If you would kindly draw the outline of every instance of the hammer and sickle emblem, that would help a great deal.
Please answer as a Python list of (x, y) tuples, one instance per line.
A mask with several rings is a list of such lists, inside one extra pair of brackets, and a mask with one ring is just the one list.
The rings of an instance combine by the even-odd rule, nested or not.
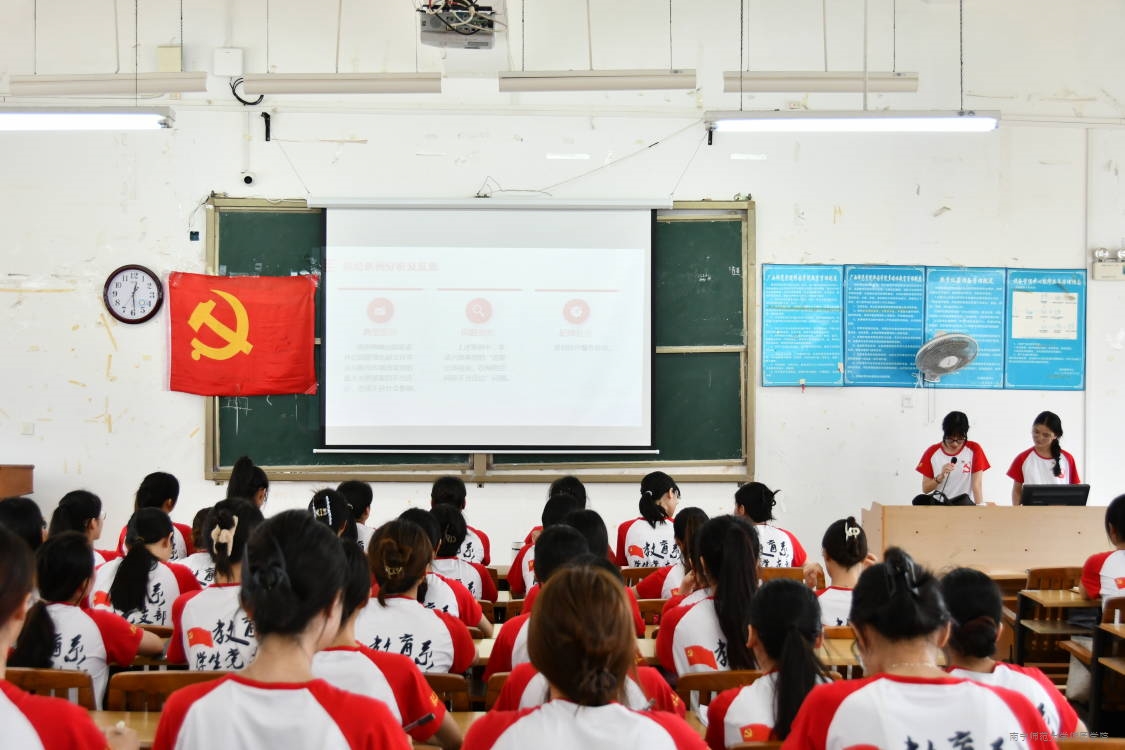
[(217, 289), (210, 290), (222, 298), (231, 306), (235, 316), (235, 326), (234, 330), (212, 316), (217, 302), (210, 300), (199, 303), (193, 311), (188, 321), (189, 326), (196, 332), (204, 325), (228, 343), (223, 347), (211, 347), (195, 338), (191, 339), (192, 359), (197, 360), (204, 356), (216, 360), (227, 360), (239, 353), (249, 354), (253, 346), (247, 339), (249, 332), (249, 319), (245, 308), (239, 299), (233, 295)]

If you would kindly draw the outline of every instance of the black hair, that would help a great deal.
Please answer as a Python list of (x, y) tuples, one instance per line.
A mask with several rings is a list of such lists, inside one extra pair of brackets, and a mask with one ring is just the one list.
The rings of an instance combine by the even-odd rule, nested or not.
[(108, 593), (113, 608), (126, 615), (131, 612), (144, 609), (147, 594), (149, 574), (159, 561), (148, 549), (146, 545), (157, 543), (173, 534), (173, 525), (168, 514), (156, 507), (146, 507), (137, 510), (129, 520), (126, 533), (125, 544), (128, 550), (118, 567)]
[(1062, 451), (1058, 438), (1063, 437), (1063, 431), (1060, 418), (1055, 413), (1048, 411), (1043, 411), (1034, 419), (1033, 426), (1042, 425), (1052, 432), (1055, 436), (1051, 443), (1050, 448), (1051, 455), (1054, 461), (1053, 472), (1054, 476), (1059, 477), (1062, 475), (1061, 462)]
[(548, 489), (548, 498), (556, 494), (563, 493), (568, 494), (576, 498), (580, 504), (580, 508), (585, 508), (587, 503), (588, 498), (586, 489), (581, 480), (572, 475), (567, 475), (554, 480), (550, 485)]
[(563, 523), (563, 519), (571, 512), (580, 508), (580, 502), (570, 494), (560, 493), (551, 496), (545, 504), (541, 514), (541, 523), (544, 529)]
[(367, 556), (357, 543), (351, 540), (341, 540), (345, 563), (345, 579), (343, 587), (341, 624), (346, 622), (354, 612), (366, 605), (369, 600), (372, 582), (370, 569)]
[(605, 555), (609, 549), (608, 532), (603, 519), (597, 512), (591, 509), (579, 509), (570, 512), (563, 518), (563, 523), (572, 527), (579, 531), (586, 540), (591, 553)]
[(466, 487), (464, 482), (460, 477), (450, 475), (436, 478), (431, 487), (431, 506), (437, 504), (451, 504), (463, 510), (466, 504)]
[(352, 511), (353, 517), (357, 519), (370, 509), (373, 499), (373, 490), (367, 482), (356, 480), (348, 480), (340, 483), (336, 489), (345, 497)]
[(801, 582), (787, 579), (776, 579), (763, 585), (751, 601), (749, 613), (750, 621), (764, 650), (775, 663), (778, 675), (774, 695), (774, 732), (781, 740), (786, 738), (796, 715), (804, 699), (816, 684), (826, 679), (825, 669), (815, 653), (815, 644), (822, 631), (820, 606), (814, 592)]
[(669, 518), (667, 511), (658, 504), (659, 500), (670, 491), (674, 492), (677, 498), (680, 494), (680, 489), (674, 480), (666, 473), (659, 471), (648, 473), (640, 482), (640, 497), (638, 503), (639, 512), (643, 519), (655, 528), (656, 524)]
[(97, 495), (86, 490), (75, 490), (65, 494), (60, 500), (56, 508), (53, 512), (48, 530), (48, 536), (54, 536), (65, 531), (76, 531), (86, 534), (89, 522), (101, 519), (102, 507), (102, 502)]
[(1107, 538), (1110, 534), (1111, 529), (1116, 533), (1116, 544), (1125, 543), (1125, 495), (1119, 495), (1110, 502), (1106, 509), (1105, 518), (1105, 525)]
[[(226, 499), (216, 504), (207, 519), (203, 533), (205, 544), (202, 548), (209, 552), (214, 563), (216, 572), (229, 580), (233, 575), (234, 565), (242, 562), (248, 541), (253, 531), (264, 519), (263, 514), (254, 502), (240, 497)], [(223, 532), (234, 529), (233, 538), (219, 542), (226, 536)]]
[(85, 535), (75, 531), (66, 531), (50, 538), (40, 547), (35, 557), (37, 578), (39, 585), (39, 600), (30, 610), (8, 664), (12, 666), (39, 668), (50, 668), (57, 630), (46, 608), (53, 602), (70, 602), (75, 595), (94, 574), (94, 566), (92, 549)]
[(822, 547), (827, 558), (846, 568), (850, 568), (861, 562), (868, 556), (868, 545), (865, 532), (852, 515), (845, 519), (841, 519), (830, 524), (822, 539)]
[(715, 611), (722, 631), (726, 640), (731, 669), (754, 669), (754, 658), (746, 643), (747, 626), (749, 622), (749, 608), (758, 588), (759, 539), (754, 525), (739, 516), (723, 515), (708, 520), (699, 530), (695, 538), (695, 554), (692, 564), (697, 576), (702, 575), (713, 591)]
[(380, 605), (385, 605), (387, 597), (403, 594), (418, 584), (418, 599), (423, 602), (426, 570), (433, 556), (433, 547), (426, 531), (419, 524), (402, 517), (384, 524), (377, 529), (368, 545), (367, 555), (371, 574), (379, 586), (378, 599)]
[(192, 545), (196, 551), (204, 551), (208, 549), (207, 541), (209, 532), (207, 530), (210, 524), (214, 521), (209, 517), (213, 510), (213, 506), (199, 509), (193, 517), (192, 524)]
[(0, 525), (11, 531), (25, 542), (33, 553), (43, 542), (43, 532), (45, 524), (41, 511), (35, 501), (26, 497), (11, 497), (0, 500)]
[(346, 576), (345, 558), (340, 542), (328, 527), (303, 510), (286, 510), (262, 522), (250, 537), (242, 564), (243, 572), (240, 590), (240, 603), (253, 622), (259, 638), (269, 635), (296, 635), (302, 633), (314, 617), (329, 608), (343, 589)]
[(178, 500), (180, 489), (178, 480), (171, 474), (164, 472), (152, 472), (145, 477), (136, 491), (134, 509), (149, 508), (163, 509), (163, 505), (167, 500), (171, 500), (173, 508)]
[(588, 552), (575, 557), (568, 562), (562, 567), (583, 566), (600, 568), (609, 572), (624, 584), (625, 580), (620, 567), (619, 567), (605, 555), (599, 555), (592, 552)]
[(952, 570), (941, 579), (940, 589), (952, 621), (951, 633), (948, 645), (956, 653), (977, 658), (986, 658), (994, 656), (1002, 615), (1002, 597), (998, 585), (985, 574), (976, 570), (962, 567)]
[(745, 514), (755, 523), (764, 523), (774, 519), (773, 510), (776, 504), (775, 496), (780, 490), (772, 490), (764, 484), (759, 482), (750, 482), (739, 487), (734, 496), (736, 505), (742, 507)]
[(437, 504), (428, 512), (439, 528), (438, 538), (435, 548), (435, 557), (453, 557), (457, 555), (467, 534), (467, 526), (463, 515), (460, 509), (452, 505), (444, 504)]
[(227, 497), (237, 497), (255, 502), (257, 493), (261, 490), (269, 488), (269, 481), (267, 476), (261, 468), (255, 465), (249, 457), (244, 455), (237, 459), (232, 468), (227, 488)]
[(673, 522), (674, 537), (681, 550), (680, 559), (686, 573), (693, 571), (692, 562), (695, 536), (700, 528), (708, 519), (706, 512), (696, 507), (690, 507), (679, 510)]
[(944, 417), (942, 423), (943, 439), (948, 439), (952, 437), (967, 437), (969, 429), (969, 421), (967, 415), (959, 411), (952, 411)]
[(420, 508), (408, 508), (399, 515), (399, 519), (411, 522), (420, 527), (425, 533), (434, 551), (438, 548), (441, 534), (441, 530), (437, 520), (430, 511)]
[(317, 520), (325, 524), (339, 537), (355, 540), (357, 534), (350, 508), (344, 495), (336, 490), (325, 488), (316, 491), (307, 508)]
[(558, 524), (544, 529), (535, 542), (534, 569), (535, 578), (541, 584), (545, 583), (554, 571), (583, 554), (591, 552), (585, 537), (573, 527), (563, 524)]
[(938, 584), (931, 572), (919, 565), (901, 548), (891, 547), (886, 550), (884, 562), (870, 566), (861, 575), (853, 591), (849, 620), (857, 630), (868, 625), (890, 641), (906, 640), (933, 633), (949, 620), (949, 615)]
[[(15, 613), (23, 608), (34, 585), (34, 558), (25, 545), (19, 542), (17, 536), (9, 530), (0, 525), (0, 623), (7, 623)], [(27, 632), (26, 622), (22, 631)], [(53, 649), (53, 634), (51, 640)]]

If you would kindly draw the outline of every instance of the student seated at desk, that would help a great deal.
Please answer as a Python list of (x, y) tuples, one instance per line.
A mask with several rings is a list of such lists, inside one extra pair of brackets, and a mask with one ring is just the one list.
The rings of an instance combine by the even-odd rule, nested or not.
[(404, 655), (371, 650), (356, 641), (355, 634), (356, 620), (369, 598), (370, 569), (365, 554), (354, 541), (342, 540), (346, 566), (346, 578), (342, 596), (341, 626), (333, 642), (313, 657), (312, 674), (346, 691), (377, 699), (385, 704), (400, 725), (413, 727), (407, 732), (416, 742), (439, 745), (447, 750), (454, 750), (461, 745), (461, 732), (412, 659)]
[(131, 622), (138, 625), (171, 626), (171, 604), (183, 593), (200, 590), (200, 585), (190, 570), (181, 565), (169, 562), (173, 547), (174, 527), (166, 512), (156, 508), (142, 508), (134, 513), (127, 527), (127, 540), (128, 552), (125, 556), (106, 563), (98, 569), (90, 597), (91, 607), (113, 610)]
[(374, 534), (375, 528), (366, 525), (370, 515), (370, 510), (373, 499), (373, 492), (371, 486), (366, 482), (355, 480), (348, 480), (338, 484), (337, 491), (344, 496), (354, 519), (358, 545), (365, 552)]
[(35, 501), (27, 497), (11, 497), (0, 500), (0, 527), (6, 528), (23, 541), (32, 552), (36, 551), (47, 538), (47, 528), (40, 509)]
[(589, 566), (570, 566), (556, 571), (547, 581), (537, 603), (528, 634), (528, 648), (532, 664), (548, 681), (551, 701), (528, 711), (492, 711), (475, 721), (465, 736), (464, 750), (523, 747), (600, 749), (605, 748), (705, 748), (702, 739), (679, 717), (665, 711), (635, 711), (621, 704), (626, 698), (627, 676), (634, 663), (635, 645), (623, 584), (607, 571)]
[[(108, 746), (113, 750), (125, 750), (139, 747), (136, 734), (133, 730), (111, 730), (106, 736), (99, 730), (84, 709), (63, 699), (28, 694), (4, 680), (9, 651), (15, 643), (26, 620), (41, 605), (30, 606), (34, 580), (35, 564), (32, 554), (16, 535), (0, 526), (0, 724), (3, 728), (4, 747), (51, 750), (104, 750)], [(71, 532), (58, 532), (57, 537), (64, 534), (74, 541), (75, 547), (82, 534)]]
[(64, 532), (44, 542), (36, 556), (39, 600), (31, 609), (9, 662), (12, 666), (84, 671), (92, 676), (96, 705), (100, 709), (109, 677), (109, 665), (129, 666), (139, 654), (157, 656), (164, 650), (164, 639), (131, 624), (116, 613), (95, 609), (85, 610), (81, 605), (88, 592), (94, 572), (91, 550), (85, 536), (77, 532)]
[(356, 526), (350, 508), (344, 495), (335, 490), (328, 488), (324, 488), (315, 492), (308, 506), (309, 512), (313, 514), (314, 518), (328, 526), (338, 538), (357, 541), (358, 537)]
[[(549, 486), (547, 494), (548, 499), (556, 494), (569, 494), (577, 500), (579, 510), (586, 508), (588, 497), (584, 484), (576, 476), (568, 475), (554, 480)], [(524, 545), (533, 545), (544, 526), (538, 525), (532, 528), (525, 537)]]
[[(467, 495), (465, 484), (458, 476), (444, 476), (435, 480), (431, 489), (431, 507), (441, 504), (449, 504), (459, 509), (464, 513), (467, 503), (466, 499)], [(467, 534), (459, 553), (461, 557), (467, 561), (480, 563), (486, 566), (490, 565), (490, 542), (488, 536), (482, 531), (471, 526), (467, 525)]]
[(1103, 604), (1109, 599), (1125, 595), (1125, 495), (1119, 495), (1106, 507), (1105, 526), (1108, 539), (1115, 549), (1092, 556), (1084, 563), (1081, 581), (1086, 594), (1092, 599), (1101, 597)]
[(262, 469), (254, 464), (250, 457), (244, 455), (237, 459), (232, 468), (230, 477), (228, 481), (227, 493), (228, 497), (237, 497), (250, 501), (259, 509), (263, 507), (268, 500), (269, 486), (268, 477)]
[(808, 587), (794, 580), (779, 579), (765, 583), (751, 602), (748, 644), (763, 675), (750, 685), (724, 691), (714, 698), (708, 707), (707, 743), (714, 750), (720, 750), (744, 742), (784, 739), (805, 697), (814, 686), (830, 681), (815, 652), (822, 640), (821, 612), (816, 597)]
[[(522, 598), (536, 581), (535, 568), (535, 560), (536, 548), (535, 543), (525, 543), (516, 555), (510, 567), (507, 577), (512, 598)], [(559, 493), (550, 497), (546, 503), (541, 514), (542, 530), (563, 523), (563, 519), (573, 511), (579, 509), (579, 501), (568, 493)]]
[(438, 526), (439, 536), (432, 567), (433, 571), (447, 579), (460, 582), (475, 599), (495, 602), (498, 594), (496, 585), (486, 567), (480, 563), (469, 562), (460, 557), (459, 552), (467, 533), (467, 526), (460, 510), (450, 505), (440, 504), (433, 507), (430, 512)]
[(246, 552), (245, 576), (240, 595), (243, 608), (251, 615), (260, 645), (255, 660), (242, 672), (177, 690), (165, 702), (153, 744), (154, 750), (189, 750), (301, 748), (340, 750), (359, 747), (410, 750), (412, 744), (385, 704), (372, 698), (343, 691), (312, 675), (313, 654), (330, 644), (339, 630), (346, 565), (340, 542), (326, 526), (301, 509), (282, 512), (259, 525), (250, 538)]
[[(175, 476), (165, 472), (154, 472), (144, 478), (135, 495), (134, 512), (143, 508), (153, 508), (161, 510), (170, 517), (177, 503), (180, 489), (178, 481)], [(190, 526), (174, 522), (173, 529), (171, 560), (180, 560), (195, 552)], [(128, 523), (120, 532), (117, 551), (122, 557), (128, 553), (127, 537)]]
[[(85, 535), (92, 546), (101, 538), (104, 522), (103, 503), (97, 495), (85, 490), (75, 490), (63, 495), (52, 515), (47, 532), (48, 537), (55, 536), (66, 531), (76, 531)], [(107, 550), (99, 550), (95, 548), (93, 552), (96, 567), (118, 556), (115, 552)]]
[(655, 650), (662, 666), (670, 672), (681, 675), (689, 672), (754, 669), (755, 661), (746, 641), (750, 604), (758, 589), (758, 540), (754, 525), (742, 517), (725, 515), (708, 520), (700, 529), (696, 537), (692, 565), (698, 588), (680, 599), (669, 600), (662, 617)]
[(760, 566), (765, 567), (803, 567), (807, 559), (807, 555), (803, 547), (794, 535), (789, 531), (773, 526), (768, 523), (774, 520), (773, 509), (776, 505), (776, 491), (759, 482), (750, 482), (738, 488), (735, 494), (735, 515), (746, 517), (755, 524), (760, 546)]
[[(850, 609), (853, 589), (865, 566), (874, 562), (874, 558), (869, 555), (867, 539), (864, 531), (854, 518), (850, 517), (833, 522), (827, 529), (822, 539), (822, 553), (827, 571), (828, 587), (817, 591), (821, 610), (822, 622), (825, 626), (846, 626)], [(818, 576), (824, 576), (825, 572), (819, 564), (810, 562), (804, 565), (805, 584), (815, 587)]]
[(692, 541), (699, 528), (708, 520), (707, 512), (695, 507), (688, 507), (679, 511), (673, 522), (673, 527), (675, 543), (680, 552), (679, 562), (658, 569), (638, 582), (634, 588), (638, 597), (646, 599), (668, 599), (680, 593), (680, 587), (686, 575), (691, 572)]
[(1025, 696), (1037, 707), (1052, 734), (1070, 735), (1086, 730), (1073, 708), (1045, 674), (1039, 669), (996, 661), (994, 657), (1002, 626), (1002, 597), (998, 587), (985, 573), (969, 568), (958, 568), (942, 576), (941, 592), (949, 610), (952, 626), (946, 652), (949, 672), (952, 676), (969, 679), (988, 685), (1008, 688)]
[(223, 500), (214, 507), (204, 531), (216, 569), (214, 584), (200, 591), (188, 592), (177, 598), (172, 607), (172, 634), (167, 655), (168, 662), (176, 664), (186, 663), (191, 671), (241, 670), (254, 659), (258, 646), (252, 623), (240, 600), (242, 562), (250, 535), (263, 520), (262, 512), (252, 502), (239, 498)]
[[(585, 538), (574, 528), (564, 524), (548, 525), (538, 537), (535, 543), (536, 565), (535, 574), (541, 583), (545, 583), (557, 570), (567, 563), (589, 553), (589, 548)], [(527, 641), (531, 611), (506, 619), (493, 646), (483, 678), (486, 682), (493, 673), (510, 672), (516, 665), (529, 661)]]
[(215, 582), (215, 563), (210, 550), (206, 535), (214, 521), (212, 517), (213, 507), (204, 507), (198, 511), (193, 519), (192, 530), (192, 544), (196, 551), (184, 558), (178, 562), (189, 569), (203, 588), (209, 586)]
[(418, 524), (401, 518), (384, 524), (377, 530), (367, 553), (371, 572), (379, 588), (376, 596), (371, 598), (358, 617), (355, 628), (357, 641), (375, 651), (392, 651), (411, 657), (423, 672), (464, 673), (475, 659), (475, 646), (466, 624), (439, 609), (429, 609), (419, 601), (418, 592), (426, 579), (426, 570), (432, 557), (432, 548), (429, 536)]
[(782, 748), (821, 750), (831, 747), (925, 748), (930, 745), (1019, 748), (1056, 748), (1042, 717), (1027, 698), (1013, 691), (949, 676), (937, 664), (938, 653), (948, 638), (950, 617), (933, 574), (915, 564), (903, 550), (893, 547), (886, 551), (885, 561), (865, 569), (855, 587), (849, 619), (855, 631), (857, 654), (867, 677), (819, 685), (810, 692), (798, 712)]
[(1020, 505), (1023, 484), (1080, 484), (1076, 461), (1072, 455), (1061, 448), (1059, 440), (1063, 435), (1061, 420), (1054, 412), (1043, 411), (1034, 419), (1032, 430), (1033, 446), (1017, 455), (1012, 462), (1007, 474), (1013, 481), (1012, 494), (1012, 506)]
[(680, 549), (675, 545), (673, 521), (681, 495), (680, 489), (672, 477), (662, 471), (648, 473), (641, 481), (638, 505), (640, 517), (621, 523), (618, 528), (616, 552), (617, 564), (623, 567), (662, 567), (679, 562)]

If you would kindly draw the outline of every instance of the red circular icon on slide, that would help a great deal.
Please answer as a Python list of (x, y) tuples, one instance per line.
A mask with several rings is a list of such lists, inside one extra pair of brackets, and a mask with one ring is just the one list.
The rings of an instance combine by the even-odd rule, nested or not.
[(572, 299), (565, 303), (563, 310), (563, 314), (565, 318), (569, 323), (577, 325), (585, 323), (590, 314), (590, 308), (587, 302), (581, 299)]
[(487, 299), (481, 298), (475, 298), (466, 305), (465, 312), (469, 321), (477, 324), (481, 324), (485, 323), (491, 319), (493, 313), (491, 304)]
[(388, 299), (380, 297), (372, 299), (367, 306), (367, 314), (370, 320), (375, 323), (385, 323), (392, 319), (394, 315), (394, 304)]

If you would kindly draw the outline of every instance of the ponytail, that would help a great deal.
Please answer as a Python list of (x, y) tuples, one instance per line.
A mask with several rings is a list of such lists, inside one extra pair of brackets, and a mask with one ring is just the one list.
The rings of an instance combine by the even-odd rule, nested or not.
[(253, 502), (240, 498), (229, 498), (216, 504), (208, 520), (208, 524), (205, 529), (206, 549), (210, 553), (215, 566), (216, 573), (230, 581), (234, 575), (234, 565), (242, 562), (248, 540), (252, 532), (263, 520), (263, 514)]
[(1051, 454), (1054, 461), (1052, 472), (1055, 477), (1062, 477), (1061, 458), (1062, 455), (1059, 441), (1056, 437), (1052, 442), (1050, 448)]
[(167, 514), (156, 508), (142, 508), (135, 512), (129, 522), (125, 540), (128, 551), (118, 567), (108, 593), (111, 605), (117, 611), (125, 614), (144, 609), (147, 594), (149, 574), (160, 561), (147, 549), (147, 545), (156, 543), (170, 536), (173, 531), (173, 525)]
[(759, 541), (754, 526), (741, 517), (725, 515), (708, 520), (700, 529), (696, 538), (696, 557), (692, 562), (697, 574), (703, 572), (713, 591), (715, 611), (726, 642), (730, 669), (753, 669), (756, 661), (746, 644), (747, 627), (750, 623), (749, 610), (758, 588)]
[(55, 536), (65, 531), (76, 531), (86, 534), (89, 521), (100, 519), (102, 510), (102, 503), (99, 497), (93, 493), (85, 490), (75, 490), (68, 493), (62, 497), (52, 515), (48, 531), (48, 536)]
[(679, 496), (680, 491), (675, 481), (668, 474), (658, 471), (650, 473), (643, 478), (640, 485), (641, 494), (638, 504), (640, 515), (651, 527), (655, 528), (657, 524), (668, 519), (670, 514), (657, 502), (670, 491)]
[(907, 553), (898, 547), (887, 548), (884, 562), (870, 567), (862, 573), (854, 589), (849, 619), (856, 628), (871, 626), (884, 637), (893, 641), (909, 639), (933, 633), (951, 619), (937, 582), (931, 572), (917, 565)]
[(995, 653), (1002, 612), (1002, 597), (998, 586), (985, 573), (969, 568), (957, 568), (944, 575), (940, 583), (942, 595), (948, 608), (952, 624), (948, 646), (953, 652), (975, 658), (991, 658)]
[(868, 553), (868, 545), (865, 532), (852, 515), (844, 519), (835, 521), (827, 529), (822, 539), (822, 547), (827, 558), (844, 567), (850, 569), (864, 560)]
[[(55, 647), (56, 627), (46, 607), (53, 602), (70, 602), (92, 577), (94, 571), (92, 550), (84, 534), (74, 531), (67, 531), (50, 538), (42, 545), (36, 555), (36, 571), (40, 586), (40, 600), (30, 609), (8, 663), (11, 667), (50, 668)], [(4, 548), (19, 548), (3, 534), (0, 538)], [(25, 582), (30, 591), (30, 575), (25, 575)]]
[(368, 560), (372, 576), (379, 585), (378, 602), (385, 606), (387, 597), (404, 593), (423, 580), (428, 566), (433, 556), (433, 548), (428, 535), (417, 523), (403, 519), (398, 519), (386, 523), (377, 530), (369, 545)]

